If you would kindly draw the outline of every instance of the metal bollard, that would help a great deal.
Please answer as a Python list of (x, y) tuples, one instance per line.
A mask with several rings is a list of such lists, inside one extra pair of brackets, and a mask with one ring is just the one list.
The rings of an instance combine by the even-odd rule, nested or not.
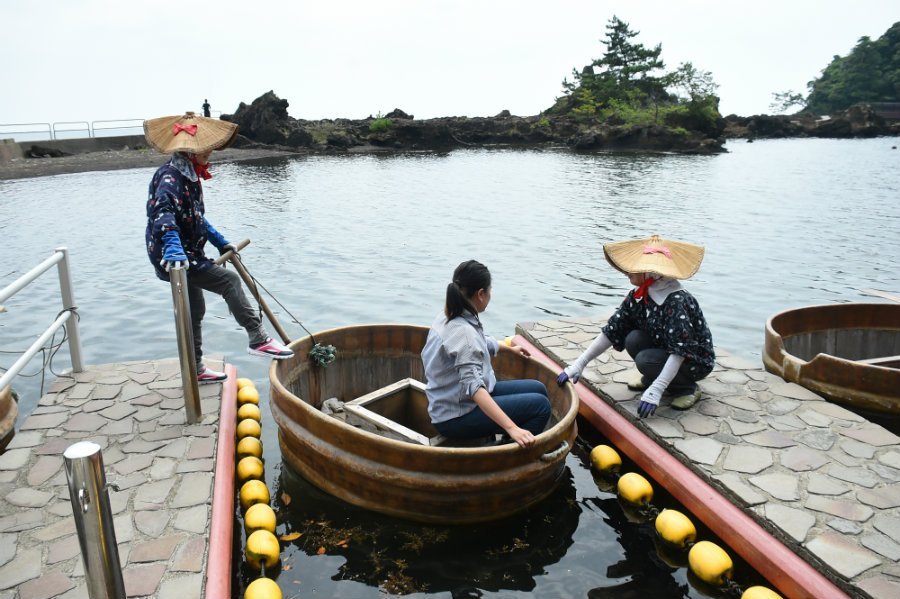
[(201, 410), (199, 389), (190, 317), (190, 308), (187, 290), (187, 277), (185, 268), (176, 267), (169, 271), (173, 299), (178, 349), (185, 402), (185, 406), (188, 424), (193, 424), (199, 422), (201, 418)]
[(87, 583), (88, 595), (93, 598), (126, 598), (124, 585), (106, 483), (100, 446), (92, 442), (77, 442), (67, 448), (64, 453), (65, 468), (73, 511)]

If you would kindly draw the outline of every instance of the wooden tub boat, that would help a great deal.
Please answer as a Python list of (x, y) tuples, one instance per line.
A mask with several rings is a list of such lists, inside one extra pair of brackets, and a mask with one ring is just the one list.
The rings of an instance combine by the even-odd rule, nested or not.
[[(525, 509), (551, 494), (563, 474), (565, 457), (576, 438), (577, 396), (572, 386), (557, 387), (555, 372), (539, 362), (505, 353), (493, 359), (498, 380), (534, 378), (548, 386), (553, 412), (547, 429), (536, 437), (535, 446), (524, 450), (513, 444), (490, 447), (450, 447), (431, 425), (424, 411), (427, 404), (421, 385), (425, 375), (420, 355), (428, 333), (428, 327), (386, 324), (338, 328), (314, 334), (316, 343), (336, 346), (339, 358), (328, 367), (315, 366), (307, 357), (313, 343), (311, 336), (291, 342), (294, 358), (273, 362), (270, 371), (271, 394), (270, 406), (279, 431), (279, 442), (284, 460), (298, 473), (323, 490), (350, 503), (385, 514), (423, 522), (460, 523), (494, 520)], [(357, 428), (320, 410), (323, 403), (332, 397), (374, 412), (372, 419), (404, 420), (395, 430), (408, 430), (403, 441)]]
[(766, 325), (763, 360), (766, 370), (805, 387), (833, 402), (851, 408), (885, 414), (900, 415), (900, 304), (878, 303), (847, 303), (813, 306), (784, 311), (770, 317)]
[(0, 390), (0, 454), (2, 454), (5, 448), (12, 439), (15, 433), (15, 426), (17, 419), (18, 411), (18, 407), (12, 393), (11, 386), (8, 385)]

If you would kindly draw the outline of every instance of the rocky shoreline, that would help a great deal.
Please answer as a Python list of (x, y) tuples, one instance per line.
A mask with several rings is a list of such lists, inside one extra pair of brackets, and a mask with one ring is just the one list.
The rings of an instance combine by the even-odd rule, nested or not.
[(447, 117), (419, 120), (399, 109), (378, 117), (309, 121), (290, 117), (287, 112), (288, 102), (270, 91), (248, 104), (241, 103), (236, 112), (221, 118), (239, 124), (245, 148), (259, 144), (306, 152), (349, 152), (447, 150), (469, 147), (496, 146), (534, 147), (539, 146), (556, 146), (578, 151), (611, 150), (659, 151), (692, 154), (712, 154), (723, 152), (725, 140), (736, 138), (758, 139), (788, 137), (822, 137), (845, 138), (900, 134), (900, 123), (886, 123), (869, 105), (859, 105), (828, 117), (759, 115), (748, 117), (733, 115), (718, 119), (712, 130), (697, 130), (686, 123), (628, 126), (614, 122), (585, 121), (570, 115), (557, 115), (548, 110), (536, 116), (519, 117), (504, 111), (493, 117)]
[[(829, 117), (756, 115), (748, 117), (733, 115), (718, 119), (713, 131), (700, 131), (670, 126), (626, 126), (612, 122), (583, 122), (575, 117), (554, 115), (548, 111), (535, 116), (519, 117), (504, 111), (493, 117), (447, 117), (418, 120), (398, 108), (383, 116), (360, 119), (326, 119), (313, 121), (291, 118), (287, 112), (288, 102), (269, 91), (249, 105), (241, 103), (236, 112), (221, 118), (240, 125), (240, 134), (232, 147), (214, 154), (214, 162), (246, 161), (277, 156), (322, 153), (383, 153), (421, 151), (447, 151), (472, 147), (562, 148), (574, 151), (626, 151), (713, 154), (724, 152), (727, 139), (762, 139), (808, 137), (833, 138), (858, 138), (900, 134), (900, 122), (885, 122), (869, 105), (858, 105)], [(83, 172), (159, 166), (165, 161), (164, 157), (147, 148), (141, 136), (127, 138), (93, 139), (82, 147), (66, 145), (62, 142), (42, 142), (35, 146), (11, 143), (19, 154), (8, 153), (9, 142), (0, 149), (0, 180)]]

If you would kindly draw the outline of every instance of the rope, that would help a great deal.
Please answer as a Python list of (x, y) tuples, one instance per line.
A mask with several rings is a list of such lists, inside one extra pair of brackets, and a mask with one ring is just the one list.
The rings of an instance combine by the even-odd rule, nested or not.
[[(301, 321), (297, 318), (281, 303), (279, 299), (258, 280), (246, 266), (238, 252), (233, 249), (233, 257), (238, 260), (253, 283), (254, 287), (258, 287), (265, 291), (286, 314), (308, 334), (313, 343), (313, 348), (307, 353), (310, 359), (322, 366), (327, 366), (336, 360), (336, 348), (332, 345), (321, 346), (315, 339), (313, 333), (306, 328)], [(262, 308), (258, 305), (258, 313), (261, 320), (263, 315)]]
[[(52, 364), (53, 359), (68, 338), (67, 326), (62, 326), (63, 334), (62, 338), (58, 343), (55, 341), (58, 330), (56, 330), (50, 340), (49, 344), (40, 349), (42, 357), (42, 364), (39, 370), (29, 374), (20, 372), (17, 376), (21, 376), (25, 378), (31, 378), (41, 374), (40, 396), (43, 396), (46, 379), (46, 372), (49, 367), (50, 372), (58, 378), (61, 374), (54, 371)], [(54, 319), (55, 320), (65, 312), (72, 312), (77, 322), (81, 318), (77, 311), (78, 307), (74, 306), (59, 311)], [(4, 350), (0, 350), (0, 354), (13, 355), (21, 355), (25, 354), (27, 350), (16, 350), (12, 351)], [(7, 372), (8, 369), (0, 367), (3, 372)]]

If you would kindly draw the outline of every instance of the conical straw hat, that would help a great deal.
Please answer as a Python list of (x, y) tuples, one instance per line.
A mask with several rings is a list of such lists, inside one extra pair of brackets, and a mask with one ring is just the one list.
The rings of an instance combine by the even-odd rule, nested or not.
[(146, 141), (160, 153), (169, 154), (176, 152), (189, 152), (199, 154), (228, 147), (234, 140), (237, 134), (238, 126), (227, 121), (198, 116), (190, 111), (181, 116), (168, 116), (144, 121), (143, 125)]
[(609, 263), (618, 270), (626, 274), (633, 273), (649, 273), (677, 279), (687, 279), (694, 275), (700, 267), (705, 251), (705, 247), (682, 242), (660, 239), (658, 234), (648, 238), (604, 244), (604, 253)]

